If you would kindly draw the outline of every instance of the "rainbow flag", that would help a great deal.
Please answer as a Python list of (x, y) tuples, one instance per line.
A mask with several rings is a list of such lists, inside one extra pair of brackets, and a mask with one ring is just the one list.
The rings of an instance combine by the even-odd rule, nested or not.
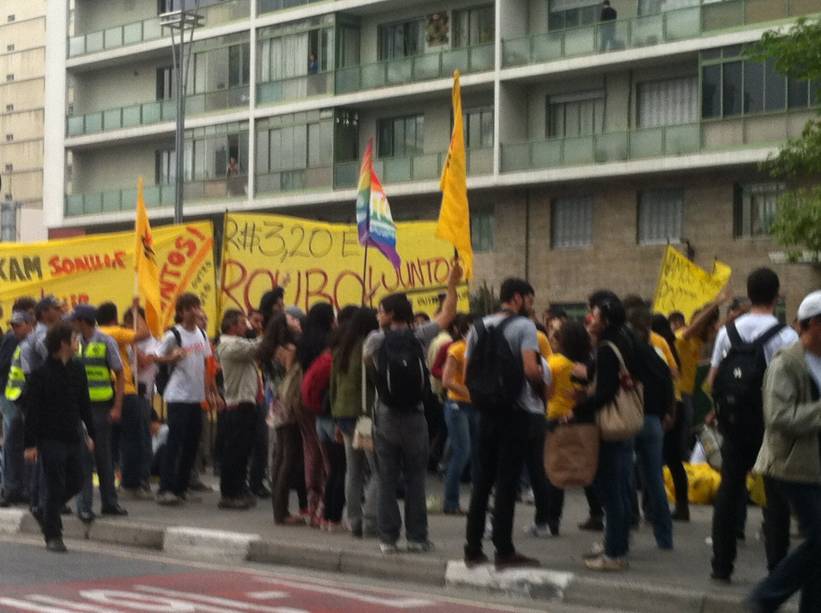
[(395, 225), (392, 218), (389, 203), (378, 177), (373, 167), (373, 144), (370, 138), (361, 165), (356, 206), (356, 212), (359, 241), (362, 246), (372, 246), (378, 249), (390, 262), (397, 270), (401, 265), (401, 259), (396, 249), (397, 234)]

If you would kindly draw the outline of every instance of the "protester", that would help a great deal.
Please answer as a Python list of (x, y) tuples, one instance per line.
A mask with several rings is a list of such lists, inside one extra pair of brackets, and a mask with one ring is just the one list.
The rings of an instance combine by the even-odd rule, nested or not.
[[(426, 365), (430, 373), (430, 386), (431, 392), (429, 398), (425, 403), (425, 415), (429, 433), (430, 446), (428, 466), (428, 470), (432, 472), (439, 472), (440, 466), (444, 458), (448, 435), (444, 412), (444, 404), (446, 400), (446, 394), (442, 382), (442, 373), (446, 357), (446, 348), (452, 341), (451, 335), (448, 329), (442, 329), (429, 345), (426, 354)], [(441, 312), (444, 296), (440, 296), (439, 307), (437, 314)]]
[(250, 508), (255, 501), (246, 490), (246, 481), (249, 458), (254, 440), (256, 424), (257, 400), (259, 393), (259, 374), (256, 364), (256, 357), (260, 341), (245, 338), (249, 325), (245, 315), (237, 309), (227, 309), (223, 315), (219, 342), (216, 353), (222, 368), (225, 398), (223, 444), (221, 462), (219, 508), (243, 510)]
[(126, 384), (124, 370), (117, 341), (100, 331), (96, 324), (97, 310), (92, 305), (83, 304), (76, 306), (70, 317), (75, 329), (81, 335), (77, 358), (85, 367), (92, 415), (96, 437), (93, 453), (85, 453), (85, 479), (81, 493), (77, 500), (77, 516), (84, 522), (94, 521), (95, 517), (93, 510), (93, 470), (95, 466), (99, 482), (102, 515), (125, 516), (128, 512), (119, 505), (115, 481), (112, 447), (112, 424), (120, 422)]
[[(764, 424), (761, 389), (764, 363), (768, 363), (779, 349), (793, 344), (799, 339), (794, 330), (779, 323), (774, 313), (780, 290), (780, 281), (775, 272), (767, 268), (759, 268), (750, 273), (747, 280), (747, 293), (752, 305), (749, 313), (740, 317), (720, 330), (715, 342), (708, 381), (713, 389), (719, 428), (724, 438), (721, 450), (721, 484), (715, 498), (712, 531), (713, 549), (712, 578), (719, 583), (729, 583), (734, 569), (739, 508), (739, 500), (746, 498), (746, 477), (756, 460), (763, 440)], [(774, 541), (783, 538), (783, 524), (769, 514), (764, 508), (764, 534), (767, 552), (785, 548)], [(737, 349), (747, 352), (742, 348), (746, 344), (755, 344), (755, 350), (760, 352), (762, 361), (760, 374), (755, 367), (748, 369), (735, 364)], [(743, 407), (736, 407), (729, 396), (734, 396), (743, 401)]]
[(404, 474), (405, 496), (405, 530), (408, 552), (427, 552), (433, 549), (428, 533), (425, 485), (429, 442), (427, 425), (424, 415), (424, 401), (429, 391), (429, 374), (425, 365), (425, 348), (441, 330), (448, 327), (456, 314), (456, 287), (461, 279), (462, 267), (454, 260), (448, 278), (447, 295), (441, 311), (432, 322), (412, 330), (413, 315), (412, 306), (405, 294), (392, 294), (382, 299), (377, 313), (380, 329), (368, 335), (363, 348), (363, 358), (367, 366), (375, 368), (377, 389), (375, 416), (374, 441), (379, 479), (378, 525), (381, 551), (386, 554), (395, 553), (402, 525), (397, 499), (397, 489), (400, 484), (400, 468)]
[[(89, 393), (91, 388), (86, 373), (87, 368), (73, 357), (78, 350), (71, 327), (64, 323), (57, 323), (48, 332), (44, 342), (49, 356), (45, 363), (31, 374), (26, 391), (25, 456), (30, 463), (39, 458), (45, 481), (42, 507), (35, 515), (41, 526), (48, 550), (55, 553), (67, 552), (62, 537), (61, 508), (79, 492), (84, 480), (83, 453), (94, 449), (96, 434)], [(88, 447), (84, 450), (84, 441)]]
[[(770, 482), (769, 493), (776, 490), (789, 502), (780, 509), (786, 516), (781, 518), (781, 523), (788, 523), (791, 508), (798, 518), (804, 542), (783, 558), (765, 579), (756, 586), (748, 600), (750, 610), (756, 612), (774, 612), (797, 591), (801, 592), (799, 611), (808, 613), (821, 610), (821, 587), (818, 580), (821, 555), (821, 447), (821, 402), (818, 397), (821, 386), (821, 291), (814, 291), (804, 299), (798, 309), (798, 318), (801, 332), (799, 342), (787, 346), (772, 358), (764, 379), (763, 400), (765, 432), (754, 470)], [(753, 300), (753, 314), (757, 310)]]
[(415, 327), (423, 326), (431, 321), (430, 317), (427, 313), (423, 312), (419, 312), (414, 314), (413, 322)]
[[(265, 484), (269, 458), (269, 442), (268, 409), (264, 402), (259, 401), (256, 406), (253, 446), (250, 456), (250, 463), (248, 470), (250, 492), (260, 499), (266, 499), (271, 496), (271, 492)], [(251, 309), (248, 315), (249, 328), (246, 333), (246, 337), (250, 339), (263, 338), (265, 318), (259, 310)], [(277, 304), (274, 309), (278, 312), (281, 305)]]
[(260, 300), (258, 312), (262, 315), (262, 326), (263, 330), (267, 330), (270, 320), (277, 314), (285, 311), (284, 298), (284, 287), (276, 287), (264, 293)]
[[(492, 408), (481, 415), (479, 425), (477, 478), (473, 488), (467, 520), (464, 556), (466, 565), (470, 567), (489, 562), (482, 548), (488, 502), (491, 490), (495, 487), (492, 539), (496, 550), (495, 563), (497, 569), (539, 565), (538, 561), (517, 552), (512, 541), (513, 520), (518, 481), (523, 467), (530, 419), (527, 410), (527, 386), (532, 385), (540, 389), (543, 383), (543, 375), (540, 368), (536, 327), (529, 318), (534, 300), (534, 290), (530, 284), (521, 279), (509, 278), (502, 283), (500, 290), (501, 312), (481, 319), (482, 335), (477, 334), (476, 325), (468, 337), (466, 354), (468, 374), (471, 370), (471, 361), (477, 355), (489, 355), (479, 346), (491, 342), (489, 329), (497, 327), (503, 337), (500, 342), (507, 341), (520, 380), (505, 380), (506, 387), (519, 391), (513, 405)], [(500, 368), (502, 364), (489, 362), (485, 365), (491, 370)], [(491, 347), (497, 356), (502, 347)], [(521, 370), (517, 367), (521, 358)], [(468, 385), (473, 384), (468, 376)]]
[(330, 386), (332, 414), (343, 437), (346, 464), (345, 485), (346, 514), (351, 534), (357, 538), (377, 535), (377, 506), (379, 482), (373, 449), (354, 448), (354, 431), (359, 416), (373, 417), (374, 388), (363, 367), (362, 351), (365, 338), (378, 327), (375, 310), (363, 307), (358, 309), (341, 333), (339, 341), (334, 350)]
[(616, 44), (615, 36), (616, 32), (615, 30), (616, 24), (614, 22), (618, 16), (617, 12), (611, 5), (610, 0), (603, 0), (599, 19), (600, 23), (599, 28), (600, 41), (599, 46), (599, 51), (604, 52), (615, 48)]

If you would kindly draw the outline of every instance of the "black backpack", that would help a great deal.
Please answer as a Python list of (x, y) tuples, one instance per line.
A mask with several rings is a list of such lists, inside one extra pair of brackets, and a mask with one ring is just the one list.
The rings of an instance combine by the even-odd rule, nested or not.
[(748, 343), (742, 340), (734, 323), (730, 323), (726, 328), (731, 345), (730, 349), (719, 365), (713, 386), (713, 396), (719, 425), (725, 430), (742, 431), (760, 434), (764, 429), (762, 390), (763, 381), (767, 365), (764, 349), (765, 345), (786, 326), (777, 323), (752, 342)]
[(481, 318), (475, 324), (476, 341), (471, 349), (466, 371), (466, 385), (470, 393), (472, 405), (482, 413), (499, 413), (513, 408), (522, 390), (524, 383), (524, 372), (521, 354), (516, 356), (504, 335), (504, 329), (518, 316), (510, 315), (497, 325), (487, 328)]
[(675, 389), (671, 373), (667, 362), (660, 356), (652, 345), (639, 341), (635, 344), (637, 348), (636, 354), (639, 362), (640, 371), (640, 379), (642, 383), (645, 414), (663, 417), (672, 411), (675, 401)]
[[(170, 381), (175, 366), (172, 364), (159, 364), (155, 380), (155, 386), (158, 394), (162, 396), (164, 393)], [(177, 327), (173, 325), (168, 331), (172, 333), (175, 339), (177, 347), (182, 347), (182, 340), (181, 335)], [(208, 342), (207, 336), (204, 330), (200, 329), (200, 331), (205, 341)]]
[(388, 407), (405, 411), (412, 411), (424, 402), (429, 393), (429, 378), (423, 346), (410, 328), (402, 330), (387, 330), (377, 358), (378, 366), (376, 384), (380, 401)]

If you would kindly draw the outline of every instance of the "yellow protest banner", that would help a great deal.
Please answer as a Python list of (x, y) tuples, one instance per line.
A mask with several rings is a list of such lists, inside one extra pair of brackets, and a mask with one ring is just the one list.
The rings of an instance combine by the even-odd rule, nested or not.
[(662, 261), (660, 276), (653, 303), (654, 311), (667, 315), (674, 311), (681, 311), (689, 321), (695, 311), (716, 298), (729, 280), (732, 270), (729, 266), (719, 261), (715, 262), (712, 274), (698, 267), (672, 246), (668, 246)]
[[(134, 286), (134, 231), (129, 231), (26, 244), (0, 243), (0, 320), (8, 316), (15, 299), (22, 296), (41, 297), (50, 293), (67, 303), (69, 309), (81, 303), (99, 304), (105, 301), (114, 301), (122, 311), (130, 305)], [(213, 254), (213, 233), (210, 221), (153, 228), (154, 247), (158, 264), (163, 328), (173, 325), (175, 299), (183, 292), (192, 292), (200, 296), (209, 321), (210, 332), (215, 332), (217, 324), (215, 269)]]
[[(364, 291), (366, 305), (375, 307), (381, 298), (393, 292), (406, 292), (416, 310), (433, 314), (447, 282), (453, 250), (450, 244), (434, 236), (436, 222), (406, 222), (397, 224), (398, 250), (402, 258), (402, 265), (398, 271), (383, 257), (375, 255), (369, 258), (367, 271), (363, 280), (363, 249), (358, 242), (356, 224), (333, 224), (292, 217), (275, 215), (230, 213), (226, 216), (223, 249), (223, 271), (221, 291), (221, 309), (238, 308), (244, 311), (257, 307), (263, 293), (279, 285), (285, 286), (285, 301), (306, 310), (317, 301), (328, 301), (338, 308), (351, 304), (360, 305)], [(460, 289), (460, 310), (468, 311), (467, 286)]]

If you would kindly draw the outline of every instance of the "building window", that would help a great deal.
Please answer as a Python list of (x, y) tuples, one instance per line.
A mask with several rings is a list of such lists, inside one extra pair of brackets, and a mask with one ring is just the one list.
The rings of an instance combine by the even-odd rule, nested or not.
[(176, 158), (174, 149), (159, 150), (155, 151), (155, 185), (167, 185), (175, 183), (176, 171)]
[(466, 147), (470, 149), (493, 148), (494, 116), (492, 108), (482, 108), (480, 109), (469, 109), (464, 111), (464, 127), (466, 143)]
[(15, 44), (12, 43), (7, 45), (7, 51), (9, 52), (13, 52), (15, 49)]
[(592, 240), (593, 196), (583, 196), (581, 197), (570, 197), (554, 199), (551, 204), (551, 248), (570, 248), (591, 246)]
[(546, 102), (547, 116), (546, 125), (548, 138), (566, 138), (584, 136), (604, 133), (604, 109), (605, 103), (604, 92), (587, 92), (578, 94), (548, 97)]
[(15, 14), (9, 14), (6, 21), (10, 23), (15, 21), (16, 19), (16, 18)]
[(638, 7), (638, 16), (654, 15), (665, 12), (699, 5), (702, 0), (639, 0)]
[(421, 155), (424, 150), (424, 115), (416, 115), (380, 120), (378, 124), (378, 157), (383, 158), (393, 157), (400, 158)]
[(548, 5), (548, 29), (552, 31), (557, 30), (593, 24), (599, 20), (601, 8), (601, 4), (600, 0), (549, 0)]
[(6, 81), (14, 81), (15, 79), (15, 77), (13, 73), (10, 73), (6, 75)]
[(778, 200), (784, 191), (784, 185), (777, 183), (766, 183), (737, 186), (734, 210), (734, 233), (736, 237), (742, 237), (746, 238), (764, 236), (768, 236), (778, 208)]
[(243, 43), (195, 53), (193, 60), (193, 91), (189, 88), (190, 92), (195, 94), (210, 93), (231, 88), (248, 85), (249, 81), (250, 51), (249, 43)]
[(424, 19), (420, 18), (404, 22), (379, 26), (378, 41), (378, 57), (380, 61), (414, 56), (424, 52), (425, 36)]
[(6, 163), (5, 166), (5, 171), (8, 172), (13, 172), (13, 163)]
[(662, 244), (681, 241), (681, 235), (684, 193), (682, 189), (657, 189), (640, 192), (638, 207), (638, 244)]
[(647, 82), (638, 84), (638, 127), (643, 128), (649, 128), (692, 123), (698, 121), (698, 77), (681, 78)]
[(14, 135), (10, 133), (9, 133), (5, 135), (6, 142), (10, 142), (14, 140)]
[[(333, 67), (333, 29), (329, 27), (318, 27), (321, 25), (311, 21), (265, 29), (258, 45), (259, 54), (258, 71), (260, 83), (284, 80), (311, 74), (324, 73)], [(304, 95), (308, 93), (306, 88), (297, 95)], [(358, 64), (358, 48), (356, 60)]]
[(493, 4), (481, 7), (453, 11), (453, 48), (459, 48), (493, 42), (495, 37), (495, 12)]
[(170, 100), (175, 98), (175, 81), (173, 67), (169, 66), (156, 68), (156, 100)]
[(10, 104), (12, 103), (8, 104), (5, 106), (7, 112), (11, 112), (14, 111), (14, 104)]
[(480, 209), (471, 212), (471, 238), (473, 250), (477, 252), (489, 252), (494, 250), (495, 246), (495, 217), (493, 209)]

